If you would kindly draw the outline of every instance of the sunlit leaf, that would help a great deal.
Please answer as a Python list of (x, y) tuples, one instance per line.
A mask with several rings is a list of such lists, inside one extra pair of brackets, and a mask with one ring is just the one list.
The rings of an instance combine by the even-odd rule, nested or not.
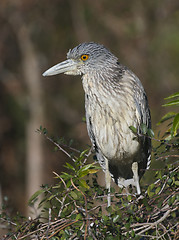
[(81, 178), (89, 174), (89, 170), (82, 170), (84, 171), (79, 171), (78, 173), (78, 177)]
[(155, 194), (158, 194), (160, 192), (161, 188), (162, 187), (157, 187), (155, 191)]
[(94, 167), (96, 168), (90, 168), (95, 166), (94, 165), (95, 164), (90, 164), (83, 166), (78, 172), (78, 177), (81, 177), (79, 178), (86, 176), (88, 174), (90, 174), (98, 172), (98, 170), (101, 168), (96, 166)]
[(176, 113), (174, 112), (167, 112), (169, 113), (165, 114), (157, 124), (158, 125), (159, 125), (164, 122), (174, 117), (175, 117)]
[(179, 181), (175, 181), (175, 185), (179, 186)]
[(117, 215), (113, 218), (113, 222), (115, 223), (121, 218), (119, 217), (121, 216)]
[(66, 166), (65, 167), (74, 171), (75, 169), (70, 163), (66, 162)]
[(177, 133), (178, 128), (179, 130), (179, 112), (175, 117), (173, 121), (173, 125), (171, 129), (171, 132), (174, 137)]
[(89, 169), (89, 173), (92, 174), (97, 173), (99, 170), (100, 169), (102, 168), (98, 167), (97, 169)]
[(130, 128), (130, 131), (131, 129), (133, 133), (137, 133), (137, 129), (133, 126), (128, 127)]
[(88, 149), (84, 150), (82, 153), (81, 151), (80, 157), (84, 156), (89, 150), (90, 149)]
[(78, 220), (82, 218), (82, 215), (81, 214), (77, 214), (75, 220)]
[(89, 189), (90, 187), (89, 186), (84, 179), (80, 179), (79, 181), (79, 185), (82, 187)]
[(179, 92), (177, 92), (173, 94), (163, 99), (165, 99), (165, 100), (177, 97), (179, 97)]
[(168, 106), (179, 106), (179, 100), (177, 99), (178, 100), (174, 100), (167, 103), (161, 106), (165, 106), (163, 107)]
[(155, 184), (151, 184), (151, 186), (150, 184), (147, 190), (148, 196), (151, 198), (154, 194), (155, 193), (151, 190), (155, 187)]

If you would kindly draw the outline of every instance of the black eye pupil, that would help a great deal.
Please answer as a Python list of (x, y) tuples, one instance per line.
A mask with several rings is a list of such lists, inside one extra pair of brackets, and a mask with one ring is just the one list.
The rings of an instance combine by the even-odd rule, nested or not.
[(81, 54), (81, 58), (84, 62), (85, 61), (88, 59), (88, 55), (84, 55), (86, 54), (82, 55)]

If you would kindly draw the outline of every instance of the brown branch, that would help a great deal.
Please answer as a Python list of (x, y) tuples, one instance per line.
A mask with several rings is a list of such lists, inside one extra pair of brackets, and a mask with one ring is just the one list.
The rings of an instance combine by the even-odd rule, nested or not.
[(156, 158), (156, 160), (160, 160), (166, 158), (172, 157), (175, 158), (179, 158), (179, 155), (165, 155), (167, 156), (163, 156)]
[(63, 224), (65, 225), (62, 227), (60, 225), (60, 228), (50, 236), (49, 235), (49, 240), (51, 238), (63, 229), (79, 221), (80, 220), (76, 220), (76, 221), (71, 222), (67, 224)]
[(44, 135), (46, 138), (48, 140), (54, 144), (54, 145), (58, 147), (58, 149), (68, 156), (72, 161), (76, 162), (76, 160), (65, 150), (57, 143), (49, 137), (46, 135)]
[(165, 213), (160, 219), (153, 223), (148, 223), (148, 225), (151, 225), (137, 234), (139, 235), (149, 230), (155, 226), (160, 223), (167, 218), (171, 211), (172, 210), (169, 210), (166, 212)]
[(159, 238), (163, 238), (165, 235), (166, 233), (168, 236), (170, 240), (171, 238), (169, 237), (171, 236), (167, 234), (169, 232), (174, 228), (178, 226), (178, 223), (176, 223), (176, 224), (167, 230), (166, 231), (166, 232), (162, 234)]
[(87, 200), (85, 195), (81, 190), (77, 188), (73, 182), (72, 178), (71, 177), (71, 182), (73, 186), (77, 191), (81, 192), (81, 193), (83, 196), (85, 201), (85, 205), (86, 219), (85, 233), (84, 240), (86, 240), (87, 233), (88, 219), (87, 203)]
[(49, 231), (51, 224), (51, 208), (49, 208), (49, 217), (46, 231), (46, 236), (48, 240), (48, 238)]

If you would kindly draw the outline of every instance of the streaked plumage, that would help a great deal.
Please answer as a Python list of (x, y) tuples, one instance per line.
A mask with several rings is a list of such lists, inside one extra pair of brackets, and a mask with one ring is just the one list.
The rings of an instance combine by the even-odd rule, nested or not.
[[(111, 52), (102, 45), (91, 42), (89, 43), (82, 43), (67, 53), (67, 60), (61, 63), (56, 65), (48, 70), (42, 75), (46, 76), (61, 73), (73, 75), (82, 75), (82, 81), (85, 94), (85, 103), (87, 127), (88, 133), (96, 153), (97, 158), (106, 175), (106, 186), (110, 189), (110, 175), (116, 183), (121, 187), (126, 187), (133, 184), (137, 189), (137, 193), (140, 194), (139, 180), (149, 166), (151, 153), (151, 140), (145, 136), (136, 138), (129, 127), (133, 126), (137, 129), (139, 134), (141, 132), (140, 125), (144, 124), (151, 129), (151, 119), (146, 94), (140, 81), (137, 76), (124, 66), (118, 62), (118, 58), (114, 56)], [(110, 201), (108, 198), (108, 205), (110, 205)]]

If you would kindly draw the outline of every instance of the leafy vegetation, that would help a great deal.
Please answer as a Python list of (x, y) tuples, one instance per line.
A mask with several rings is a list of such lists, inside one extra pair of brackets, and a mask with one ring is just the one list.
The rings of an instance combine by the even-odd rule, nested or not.
[[(177, 221), (178, 197), (177, 193), (179, 188), (178, 167), (178, 132), (179, 124), (178, 112), (168, 112), (161, 120), (158, 124), (162, 124), (167, 121), (168, 128), (161, 139), (155, 139), (154, 135), (152, 131), (143, 126), (143, 134), (152, 139), (154, 143), (153, 152), (153, 161), (160, 161), (164, 167), (156, 171), (154, 181), (148, 186), (142, 186), (142, 195), (138, 196), (134, 195), (131, 189), (131, 194), (127, 195), (120, 189), (111, 189), (111, 206), (107, 208), (107, 192), (105, 188), (100, 186), (97, 181), (97, 173), (99, 170), (99, 165), (95, 163), (88, 163), (87, 160), (92, 154), (90, 149), (81, 152), (66, 145), (60, 140), (55, 140), (49, 137), (47, 130), (41, 126), (38, 132), (55, 145), (55, 149), (63, 151), (70, 160), (65, 165), (66, 170), (60, 174), (53, 172), (56, 179), (56, 184), (52, 186), (45, 185), (30, 198), (29, 205), (33, 206), (40, 195), (43, 195), (43, 199), (40, 204), (41, 212), (40, 216), (35, 219), (25, 219), (20, 216), (10, 219), (6, 213), (5, 208), (0, 217), (2, 223), (7, 223), (10, 232), (3, 239), (86, 239), (90, 240), (97, 239), (177, 239), (177, 235), (178, 225)], [(179, 94), (177, 93), (166, 99), (173, 100), (163, 106), (179, 105)], [(131, 127), (131, 130), (137, 135), (135, 128)]]

